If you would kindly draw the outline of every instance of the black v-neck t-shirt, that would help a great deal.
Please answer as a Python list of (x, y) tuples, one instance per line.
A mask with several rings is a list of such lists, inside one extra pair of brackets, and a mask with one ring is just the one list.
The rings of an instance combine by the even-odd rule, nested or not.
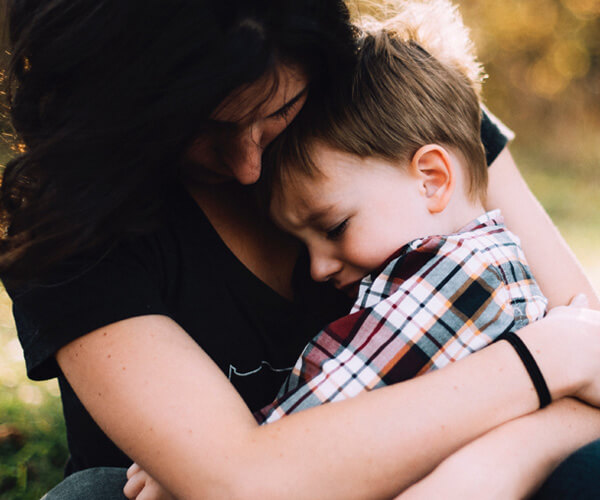
[[(71, 456), (66, 469), (67, 474), (95, 466), (128, 466), (131, 462), (96, 425), (71, 388), (57, 365), (54, 356), (60, 348), (84, 334), (123, 319), (150, 314), (166, 315), (178, 323), (204, 350), (228, 377), (253, 412), (272, 401), (306, 343), (327, 323), (346, 313), (351, 305), (347, 298), (325, 285), (310, 281), (306, 256), (299, 261), (294, 278), (295, 300), (291, 302), (280, 296), (256, 277), (231, 253), (192, 198), (179, 186), (172, 186), (167, 195), (164, 224), (153, 233), (124, 242), (102, 254), (93, 253), (70, 259), (41, 283), (9, 290), (19, 337), (23, 348), (29, 377), (36, 380), (58, 377), (60, 386)], [(488, 117), (484, 115), (482, 136), (490, 163), (505, 146), (507, 139)]]
[(194, 200), (180, 186), (173, 186), (167, 196), (165, 224), (155, 233), (123, 243), (104, 255), (87, 255), (72, 259), (43, 282), (18, 290), (10, 290), (18, 333), (24, 352), (29, 376), (37, 380), (59, 377), (71, 457), (68, 472), (101, 465), (126, 466), (131, 462), (100, 430), (80, 402), (62, 374), (54, 358), (57, 350), (85, 333), (126, 318), (151, 314), (166, 315), (178, 323), (205, 351), (228, 377), (253, 412), (272, 401), (306, 343), (323, 325), (347, 312), (350, 305), (347, 298), (326, 286), (310, 282), (306, 258), (297, 267), (294, 287), (297, 298), (292, 302), (279, 295), (250, 272), (232, 253), (220, 238)]

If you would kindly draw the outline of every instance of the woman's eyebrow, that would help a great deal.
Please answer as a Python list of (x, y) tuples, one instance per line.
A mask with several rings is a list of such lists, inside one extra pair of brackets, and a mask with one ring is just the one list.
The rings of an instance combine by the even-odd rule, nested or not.
[(271, 118), (276, 116), (282, 113), (283, 111), (292, 106), (308, 92), (308, 86), (305, 86), (302, 90), (298, 92), (295, 96), (284, 104), (278, 109), (272, 113), (265, 118)]

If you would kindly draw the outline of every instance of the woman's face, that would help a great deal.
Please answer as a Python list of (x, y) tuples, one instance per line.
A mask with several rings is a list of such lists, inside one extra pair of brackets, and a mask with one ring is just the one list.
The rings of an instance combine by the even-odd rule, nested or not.
[[(259, 179), (261, 171), (261, 158), (264, 148), (283, 131), (300, 110), (306, 99), (308, 82), (304, 71), (297, 65), (278, 65), (274, 75), (266, 76), (249, 86), (232, 93), (220, 104), (212, 115), (210, 128), (197, 139), (185, 154), (184, 176), (189, 180), (206, 183), (219, 183), (234, 180), (242, 184), (252, 184)], [(272, 87), (276, 78), (275, 91), (266, 95)]]

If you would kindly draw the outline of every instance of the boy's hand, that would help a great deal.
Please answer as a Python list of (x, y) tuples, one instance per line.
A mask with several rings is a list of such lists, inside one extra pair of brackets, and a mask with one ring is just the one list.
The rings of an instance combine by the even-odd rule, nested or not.
[(123, 490), (125, 496), (131, 500), (177, 500), (137, 464), (135, 463), (127, 470), (127, 476), (128, 480)]

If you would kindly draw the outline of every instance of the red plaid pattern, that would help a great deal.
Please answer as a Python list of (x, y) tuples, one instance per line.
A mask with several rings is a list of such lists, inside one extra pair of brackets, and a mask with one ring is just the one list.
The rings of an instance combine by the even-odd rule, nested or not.
[(260, 423), (275, 421), (287, 414), (324, 403), (353, 397), (364, 391), (402, 381), (444, 366), (486, 346), (502, 333), (517, 330), (545, 315), (547, 303), (531, 274), (517, 237), (506, 229), (499, 211), (492, 211), (481, 216), (457, 233), (446, 236), (433, 236), (413, 241), (403, 247), (377, 272), (363, 279), (356, 302), (349, 315), (328, 325), (310, 341), (274, 402), (254, 415)]

